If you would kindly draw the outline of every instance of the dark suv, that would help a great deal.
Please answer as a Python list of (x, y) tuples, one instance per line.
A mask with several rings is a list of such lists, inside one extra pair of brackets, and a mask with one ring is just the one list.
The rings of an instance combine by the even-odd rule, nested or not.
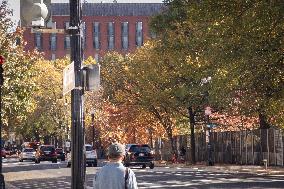
[(35, 156), (35, 163), (40, 163), (40, 161), (52, 161), (52, 163), (57, 163), (57, 154), (54, 146), (52, 145), (41, 145), (37, 150)]
[(62, 160), (60, 161), (65, 161), (65, 153), (63, 149), (61, 148), (56, 148), (57, 158), (60, 159)]
[(124, 161), (125, 166), (137, 165), (141, 165), (143, 169), (147, 167), (145, 166), (149, 166), (151, 170), (152, 169), (154, 168), (154, 155), (149, 146), (150, 145), (142, 144), (143, 145), (136, 144), (132, 144), (129, 149), (128, 151), (127, 149), (126, 155)]

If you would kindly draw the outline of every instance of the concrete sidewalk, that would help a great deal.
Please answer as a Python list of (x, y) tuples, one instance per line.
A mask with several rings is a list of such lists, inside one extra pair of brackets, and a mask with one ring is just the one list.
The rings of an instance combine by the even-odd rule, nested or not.
[(269, 166), (266, 170), (265, 166), (253, 165), (245, 165), (225, 164), (216, 164), (213, 166), (208, 166), (204, 163), (198, 163), (194, 165), (193, 165), (186, 163), (174, 163), (163, 161), (156, 161), (155, 164), (156, 167), (175, 167), (184, 168), (201, 169), (213, 171), (223, 171), (234, 172), (253, 173), (258, 174), (277, 175), (283, 175), (284, 177), (284, 167), (278, 166), (279, 167), (273, 166)]

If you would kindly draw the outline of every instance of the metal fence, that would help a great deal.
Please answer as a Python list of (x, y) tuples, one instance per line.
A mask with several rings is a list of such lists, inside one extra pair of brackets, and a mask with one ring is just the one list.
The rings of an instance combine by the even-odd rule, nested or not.
[[(283, 130), (271, 128), (272, 129), (267, 129), (247, 131), (238, 131), (216, 132), (212, 132), (210, 135), (210, 142), (212, 151), (213, 161), (216, 163), (245, 164), (250, 165), (263, 165), (265, 160), (269, 166), (284, 166), (284, 132)], [(204, 133), (196, 133), (195, 136), (196, 151), (195, 152), (196, 157), (195, 158), (197, 162), (207, 161), (208, 153), (207, 149), (206, 134)], [(155, 150), (157, 155), (157, 159), (170, 160), (172, 155), (169, 141), (161, 141), (157, 140), (155, 144)], [(176, 136), (174, 142), (178, 152), (182, 147), (186, 147), (186, 160), (190, 160), (190, 148), (191, 148), (189, 135), (182, 136)]]

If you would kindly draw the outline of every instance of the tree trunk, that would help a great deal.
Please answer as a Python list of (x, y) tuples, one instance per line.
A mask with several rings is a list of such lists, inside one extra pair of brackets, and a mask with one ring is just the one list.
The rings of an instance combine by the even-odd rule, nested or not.
[(195, 130), (194, 132), (195, 126), (195, 122), (193, 109), (194, 108), (190, 107), (188, 109), (189, 114), (190, 126), (190, 133), (191, 149), (191, 163), (194, 164), (196, 163), (195, 154)]
[(171, 154), (176, 154), (177, 156), (177, 151), (175, 147), (174, 141), (172, 133), (172, 126), (173, 124), (168, 116), (169, 115), (164, 115), (162, 116), (157, 109), (153, 106), (150, 109), (150, 110), (154, 115), (154, 116), (158, 118), (166, 132), (169, 140), (170, 140), (171, 144)]
[(261, 132), (261, 150), (262, 152), (266, 152), (268, 151), (267, 146), (267, 134), (269, 133), (267, 133), (270, 126), (266, 119), (265, 113), (264, 115), (262, 112), (259, 112), (259, 121)]

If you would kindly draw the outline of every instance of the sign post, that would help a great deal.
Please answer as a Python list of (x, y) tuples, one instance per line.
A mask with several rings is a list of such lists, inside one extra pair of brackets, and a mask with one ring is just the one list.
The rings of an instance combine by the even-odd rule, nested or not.
[(74, 62), (72, 62), (72, 63), (68, 65), (68, 66), (64, 68), (63, 73), (63, 95), (64, 95), (69, 92), (75, 88), (75, 79), (74, 66)]
[(71, 163), (71, 189), (85, 189), (85, 174), (86, 164), (85, 160), (84, 121), (84, 110), (83, 106), (84, 102), (83, 92), (82, 69), (82, 60), (83, 56), (82, 39), (83, 35), (82, 28), (82, 19), (81, 0), (69, 0), (70, 10), (70, 27), (68, 28), (71, 39), (71, 62), (74, 62), (74, 70), (75, 88), (71, 92), (71, 118), (72, 122), (71, 129), (71, 154), (72, 158)]

